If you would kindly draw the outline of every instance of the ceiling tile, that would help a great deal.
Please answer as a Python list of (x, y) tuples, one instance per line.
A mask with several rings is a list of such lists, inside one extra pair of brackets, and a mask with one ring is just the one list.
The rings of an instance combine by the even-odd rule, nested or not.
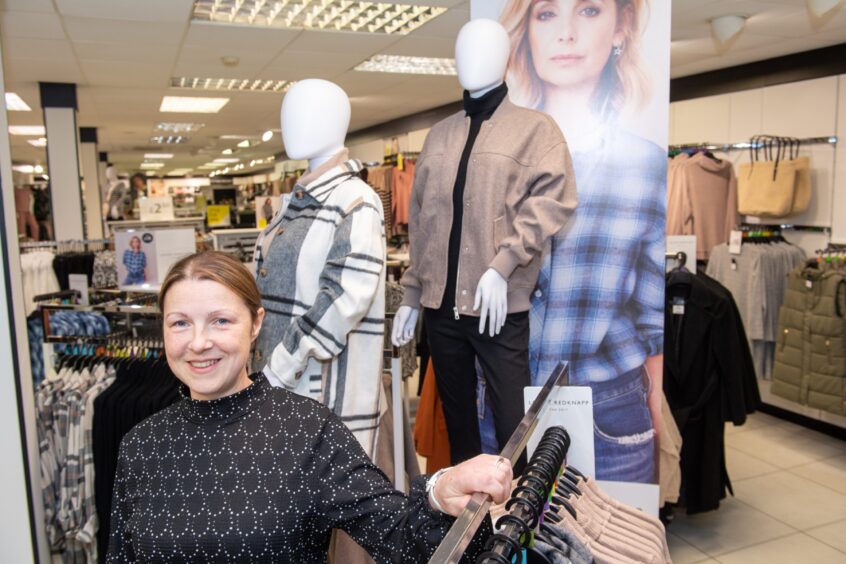
[(334, 54), (356, 54), (368, 56), (388, 47), (399, 40), (401, 36), (394, 35), (331, 31), (319, 31), (305, 30), (288, 46), (289, 50), (319, 52), (327, 55)]
[(191, 21), (184, 41), (185, 45), (212, 47), (221, 49), (233, 48), (242, 50), (263, 49), (277, 52), (286, 46), (300, 34), (302, 30), (286, 30), (234, 25), (223, 25), (204, 22), (197, 22)]
[(85, 41), (75, 41), (73, 45), (76, 55), (83, 60), (99, 60), (133, 62), (156, 62), (166, 66), (171, 66), (176, 58), (178, 47), (177, 43), (163, 42), (147, 42), (143, 43), (133, 42), (114, 42), (110, 43)]
[(84, 79), (80, 69), (76, 62), (59, 61), (19, 58), (5, 58), (4, 65), (4, 71), (6, 80), (11, 83), (23, 83), (44, 81), (49, 82), (83, 83)]
[(111, 61), (83, 60), (79, 64), (88, 81), (88, 85), (119, 87), (166, 87), (169, 83), (169, 70), (167, 66), (151, 62), (147, 63), (134, 61)]
[(55, 11), (53, 4), (51, 0), (3, 0), (2, 5), (3, 12), (15, 12), (19, 11), (24, 12), (35, 12), (54, 13)]
[(116, 43), (133, 43), (146, 44), (151, 42), (180, 44), (187, 23), (179, 23), (161, 22), (153, 26), (146, 22), (127, 21), (90, 18), (66, 17), (63, 18), (68, 35), (73, 41), (86, 41)]
[(8, 45), (8, 39), (14, 38), (65, 39), (65, 33), (62, 28), (61, 21), (58, 15), (49, 13), (17, 12), (4, 12), (0, 17), (0, 31), (4, 40), (4, 45)]
[(418, 35), (414, 32), (380, 52), (391, 55), (410, 56), (429, 57), (454, 58), (455, 38)]
[(258, 74), (259, 78), (291, 80), (299, 80), (310, 77), (325, 78), (331, 78), (351, 69), (366, 59), (366, 56), (359, 54), (338, 53), (330, 56), (320, 52), (299, 52), (287, 49)]
[(190, 16), (194, 0), (145, 0), (141, 1), (123, 0), (54, 0), (60, 13), (65, 16), (127, 20), (143, 22), (186, 22)]
[(358, 71), (350, 70), (335, 78), (334, 82), (341, 86), (349, 96), (364, 96), (370, 94), (378, 93), (390, 87), (398, 85), (409, 80), (410, 75), (387, 73), (362, 72)]
[(75, 58), (69, 41), (65, 40), (22, 38), (18, 38), (4, 47), (4, 56), (8, 59), (13, 59), (24, 58), (34, 60), (49, 60), (57, 62), (70, 63), (75, 63)]

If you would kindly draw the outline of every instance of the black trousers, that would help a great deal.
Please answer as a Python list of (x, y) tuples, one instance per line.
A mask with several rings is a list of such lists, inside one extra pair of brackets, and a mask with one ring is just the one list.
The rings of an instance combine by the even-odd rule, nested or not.
[[(479, 318), (467, 316), (457, 319), (436, 310), (424, 309), (424, 318), (431, 358), (434, 365), (438, 392), (442, 403), (450, 442), (451, 463), (456, 464), (482, 453), (477, 406), (477, 378), (474, 359), (478, 358), (486, 379), (494, 416), (496, 437), (500, 447), (503, 448), (523, 417), (523, 387), (531, 385), (528, 358), (529, 326), (528, 312), (509, 314), (499, 335), (489, 336), (486, 329), (484, 334), (478, 333)], [(525, 465), (525, 451), (514, 468), (516, 475)]]

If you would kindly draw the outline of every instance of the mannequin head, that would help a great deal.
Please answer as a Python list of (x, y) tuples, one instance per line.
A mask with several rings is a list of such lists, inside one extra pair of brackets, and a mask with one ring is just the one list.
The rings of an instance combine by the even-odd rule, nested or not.
[(351, 108), (348, 96), (339, 86), (326, 80), (316, 79), (309, 79), (298, 82), (288, 91), (283, 100), (281, 108), (281, 126), (283, 140), (288, 157), (296, 160), (305, 159), (310, 161), (310, 169), (314, 168), (334, 155), (344, 147), (344, 142), (350, 122)]
[(510, 49), (510, 42), (507, 32), (498, 22), (488, 19), (476, 19), (469, 22), (462, 27), (456, 40), (455, 53), (457, 72), (460, 84), (473, 95), (480, 95), (502, 83), (506, 72)]
[(118, 174), (117, 169), (113, 166), (108, 166), (105, 173), (107, 181), (110, 183), (114, 183), (118, 181)]

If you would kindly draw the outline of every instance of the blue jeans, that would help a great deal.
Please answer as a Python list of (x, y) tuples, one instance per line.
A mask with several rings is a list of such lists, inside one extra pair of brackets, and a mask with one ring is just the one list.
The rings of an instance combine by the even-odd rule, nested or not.
[(125, 285), (130, 285), (143, 284), (146, 280), (145, 281), (144, 271), (138, 272), (129, 272), (123, 283)]
[(643, 371), (639, 368), (610, 381), (590, 384), (593, 392), (594, 414), (594, 432), (596, 479), (601, 480), (647, 483), (657, 483), (655, 468), (655, 436), (647, 401), (650, 388), (644, 381)]

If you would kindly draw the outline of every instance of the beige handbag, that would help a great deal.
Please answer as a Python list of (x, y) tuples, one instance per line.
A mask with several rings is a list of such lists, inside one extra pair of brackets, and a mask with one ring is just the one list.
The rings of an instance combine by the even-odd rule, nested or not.
[(793, 215), (802, 213), (808, 209), (811, 198), (811, 182), (809, 157), (798, 157), (800, 144), (798, 139), (788, 139), (790, 150), (790, 159), (785, 161), (785, 165), (795, 168), (795, 185), (793, 202), (790, 214)]
[[(795, 159), (785, 160), (786, 144), (782, 139), (765, 136), (756, 136), (751, 139), (749, 150), (751, 162), (741, 164), (737, 180), (737, 209), (743, 215), (752, 215), (762, 217), (782, 217), (794, 213), (794, 205), (801, 204), (806, 208), (810, 199), (810, 176), (807, 159)], [(797, 202), (797, 173), (804, 168), (805, 172), (800, 175), (807, 178), (806, 187)], [(764, 159), (759, 159), (762, 148)], [(773, 148), (773, 142), (777, 142), (777, 147)]]

